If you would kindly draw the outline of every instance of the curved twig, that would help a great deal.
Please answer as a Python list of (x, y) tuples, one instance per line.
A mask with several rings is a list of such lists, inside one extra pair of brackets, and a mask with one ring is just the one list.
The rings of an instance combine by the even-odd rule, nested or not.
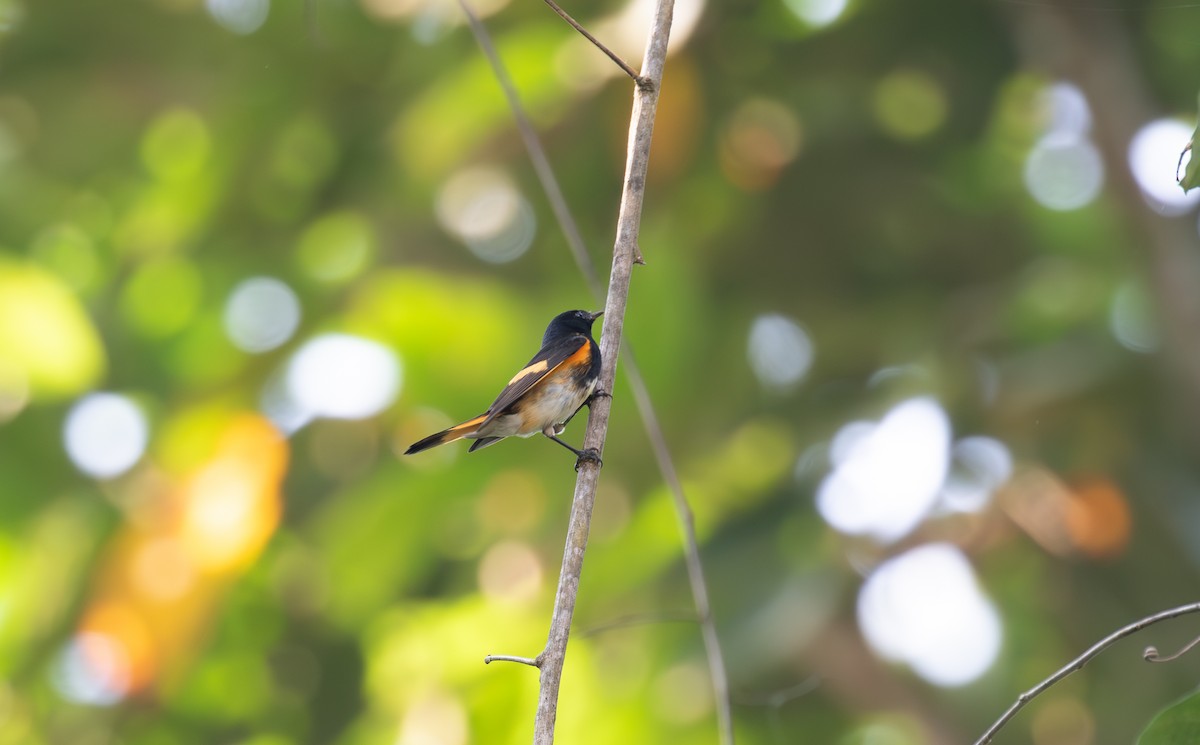
[(997, 732), (1022, 708), (1031, 700), (1064, 678), (1081, 669), (1091, 660), (1114, 643), (1151, 625), (1187, 614), (1200, 612), (1200, 602), (1167, 610), (1147, 617), (1119, 629), (1095, 644), (1078, 657), (1031, 689), (1021, 694), (1010, 708), (976, 741), (975, 745), (984, 745), (991, 742)]
[(1200, 644), (1200, 637), (1197, 637), (1173, 654), (1168, 656), (1161, 656), (1155, 646), (1148, 646), (1143, 653), (1143, 660), (1154, 663), (1161, 663), (1170, 662), (1178, 659)]

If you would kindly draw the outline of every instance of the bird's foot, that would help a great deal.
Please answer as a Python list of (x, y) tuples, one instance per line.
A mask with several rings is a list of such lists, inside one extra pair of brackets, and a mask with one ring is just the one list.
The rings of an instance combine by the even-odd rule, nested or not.
[(577, 473), (584, 462), (590, 462), (595, 463), (597, 467), (602, 467), (603, 463), (598, 450), (595, 448), (587, 448), (578, 452), (575, 467)]

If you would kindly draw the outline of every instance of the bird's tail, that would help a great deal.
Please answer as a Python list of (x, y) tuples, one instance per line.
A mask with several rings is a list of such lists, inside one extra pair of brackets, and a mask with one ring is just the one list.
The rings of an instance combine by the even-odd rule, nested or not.
[(482, 414), (477, 417), (424, 438), (413, 444), (405, 451), (405, 455), (417, 453), (434, 447), (458, 440), (473, 434), (475, 430), (486, 418), (487, 414)]

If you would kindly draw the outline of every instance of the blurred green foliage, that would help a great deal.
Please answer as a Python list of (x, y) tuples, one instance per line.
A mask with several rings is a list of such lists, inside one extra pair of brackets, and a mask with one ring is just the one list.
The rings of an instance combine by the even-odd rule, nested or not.
[(1192, 742), (1200, 735), (1200, 721), (1197, 717), (1196, 708), (1196, 696), (1192, 695), (1167, 708), (1155, 718), (1138, 739), (1138, 745), (1167, 745)]
[[(388, 0), (288, 3), (264, 0), (0, 1), (0, 745), (227, 743), (231, 745), (528, 743), (538, 692), (534, 671), (481, 661), (486, 653), (535, 655), (544, 643), (574, 476), (565, 453), (538, 437), (467, 456), (461, 443), (405, 459), (398, 456), (415, 439), (479, 412), (535, 349), (547, 319), (565, 308), (594, 308), (529, 165), (500, 90), (451, 1)], [(1150, 246), (1174, 229), (1195, 256), (1195, 212), (1148, 209), (1131, 181), (1115, 121), (1150, 119), (1137, 101), (1193, 115), (1200, 10), (1162, 1), (1111, 9), (1054, 3), (771, 0), (681, 7), (663, 91), (636, 271), (625, 326), (691, 499), (730, 675), (739, 743), (947, 743), (973, 740), (1017, 695), (1116, 626), (1196, 597), (1199, 382), (1190, 374), (1176, 311), (1197, 295), (1193, 264), (1171, 267)], [(678, 526), (624, 381), (618, 376), (595, 521), (557, 717), (561, 743), (714, 743), (716, 736), (705, 663), (682, 565)], [(630, 84), (541, 5), (495, 3), (480, 8), (550, 154), (598, 268), (608, 266), (629, 118)], [(915, 397), (941, 406), (953, 435), (993, 437), (1013, 459), (1012, 479), (970, 510), (933, 505), (895, 541), (838, 531), (815, 509), (839, 431)], [(982, 677), (940, 688), (864, 643), (855, 607), (863, 580), (887, 559), (932, 542), (953, 543), (969, 560), (1002, 625), (1001, 649)], [(996, 742), (1130, 742), (1160, 708), (1194, 684), (1194, 659), (1148, 670), (1120, 647), (1028, 707)], [(325, 333), (355, 334), (394, 353), (399, 394), (368, 418), (295, 420), (283, 442), (244, 423), (248, 411), (287, 420), (289, 361), (306, 341)], [(1072, 208), (1052, 208), (1032, 195), (1030, 157), (1056, 119), (1046, 91), (1063, 78), (1082, 87), (1104, 187)], [(146, 417), (148, 446), (115, 475), (95, 474), (66, 449), (68, 418), (96, 390), (122, 393)], [(245, 278), (278, 277), (299, 299), (298, 326), (278, 348), (248, 351), (231, 341), (228, 298)], [(1078, 79), (1035, 53), (1071, 30), (1100, 30), (1135, 50), (1117, 61), (1141, 94), (1107, 109), (1083, 77), (1097, 57), (1079, 49)], [(644, 31), (615, 0), (569, 10), (636, 63)], [(778, 317), (800, 336), (748, 352), (758, 320)], [(1193, 635), (1183, 621), (1153, 633), (1162, 650)], [(92, 433), (107, 458), (119, 434)]]

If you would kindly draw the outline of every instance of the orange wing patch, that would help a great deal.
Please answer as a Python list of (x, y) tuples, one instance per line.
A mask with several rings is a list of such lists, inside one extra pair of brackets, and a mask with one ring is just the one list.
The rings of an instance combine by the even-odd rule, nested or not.
[(579, 349), (564, 361), (564, 365), (567, 370), (571, 370), (577, 366), (581, 365), (585, 365), (590, 362), (591, 350), (591, 344), (584, 342)]
[(520, 371), (509, 381), (507, 385), (511, 386), (526, 376), (538, 374), (545, 372), (549, 366), (547, 360), (541, 360), (524, 368)]
[[(557, 364), (540, 380), (535, 382), (531, 388), (556, 381), (573, 375), (579, 367), (589, 365), (591, 354), (591, 345), (585, 341), (578, 350)], [(547, 363), (543, 361), (535, 365), (529, 366), (526, 370), (532, 370), (540, 365), (541, 369), (545, 369)], [(514, 380), (518, 380), (525, 374), (523, 370)]]

